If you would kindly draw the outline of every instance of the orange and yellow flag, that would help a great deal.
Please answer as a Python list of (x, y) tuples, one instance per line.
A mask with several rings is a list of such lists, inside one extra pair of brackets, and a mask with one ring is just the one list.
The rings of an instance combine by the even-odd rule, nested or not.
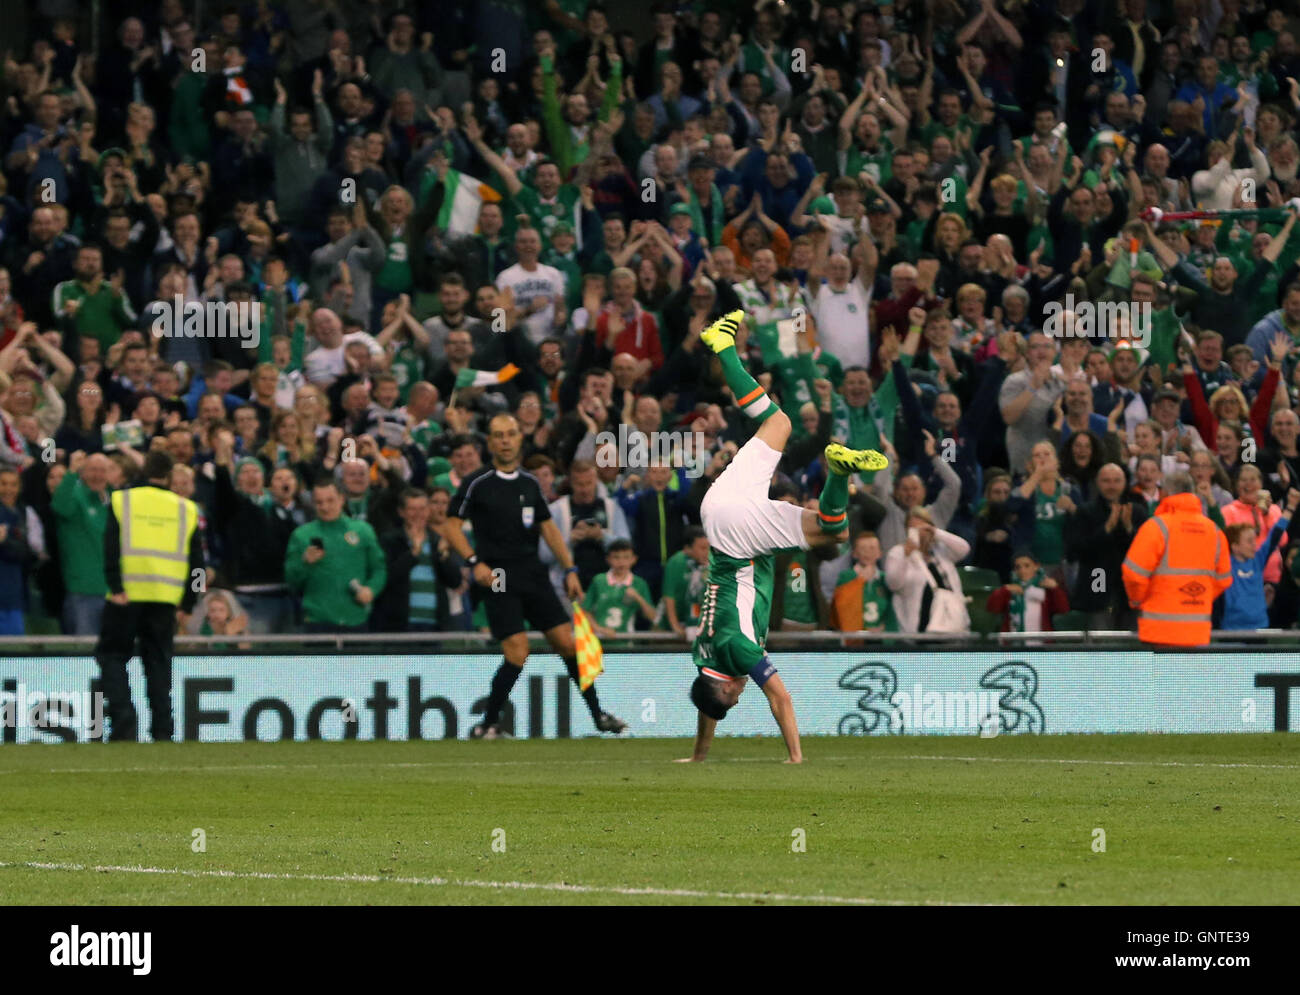
[(597, 676), (603, 672), (603, 651), (599, 640), (593, 629), (590, 618), (583, 610), (579, 604), (573, 601), (575, 640), (580, 690), (585, 691), (593, 684)]

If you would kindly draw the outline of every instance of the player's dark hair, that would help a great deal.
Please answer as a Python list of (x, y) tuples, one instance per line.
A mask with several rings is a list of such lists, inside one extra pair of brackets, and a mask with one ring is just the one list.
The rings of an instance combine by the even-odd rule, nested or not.
[(690, 690), (690, 699), (700, 712), (709, 718), (719, 721), (724, 719), (729, 709), (717, 696), (718, 688), (717, 682), (701, 673), (692, 684)]
[(788, 496), (793, 498), (797, 501), (800, 495), (798, 488), (791, 482), (787, 480), (779, 480), (774, 482), (769, 486), (768, 500), (779, 501)]

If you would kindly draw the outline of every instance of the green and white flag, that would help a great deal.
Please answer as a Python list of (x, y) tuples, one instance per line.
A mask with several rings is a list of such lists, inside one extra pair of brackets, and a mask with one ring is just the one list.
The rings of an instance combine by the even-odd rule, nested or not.
[(436, 223), (440, 229), (459, 234), (473, 234), (477, 231), (480, 208), (484, 202), (498, 202), (502, 199), (500, 193), (476, 178), (449, 168), (443, 181), (444, 197)]
[(507, 382), (520, 372), (518, 367), (513, 364), (508, 364), (497, 371), (481, 371), (468, 368), (463, 369), (456, 374), (455, 389), (490, 386)]

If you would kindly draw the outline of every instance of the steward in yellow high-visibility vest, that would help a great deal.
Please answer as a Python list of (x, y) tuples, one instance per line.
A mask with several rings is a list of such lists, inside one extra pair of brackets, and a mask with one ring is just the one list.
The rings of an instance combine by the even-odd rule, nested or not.
[(198, 505), (168, 490), (174, 461), (165, 451), (151, 451), (146, 458), (143, 474), (148, 483), (114, 493), (104, 535), (105, 575), (108, 593), (95, 657), (101, 670), (110, 741), (137, 740), (137, 716), (131, 700), (127, 664), (139, 645), (151, 715), (152, 741), (171, 741), (174, 732), (171, 698), (173, 638), (178, 621), (191, 611), (200, 591), (206, 589)]

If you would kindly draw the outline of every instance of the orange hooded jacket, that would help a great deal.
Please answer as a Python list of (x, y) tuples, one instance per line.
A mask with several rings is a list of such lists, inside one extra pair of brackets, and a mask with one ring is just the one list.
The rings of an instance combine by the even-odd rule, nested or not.
[(1193, 494), (1176, 494), (1161, 500), (1154, 516), (1140, 527), (1123, 562), (1123, 579), (1130, 603), (1139, 610), (1138, 635), (1142, 642), (1184, 646), (1202, 646), (1210, 642), (1212, 601), (1232, 583), (1229, 545), (1222, 531), (1203, 513), (1199, 497)]

